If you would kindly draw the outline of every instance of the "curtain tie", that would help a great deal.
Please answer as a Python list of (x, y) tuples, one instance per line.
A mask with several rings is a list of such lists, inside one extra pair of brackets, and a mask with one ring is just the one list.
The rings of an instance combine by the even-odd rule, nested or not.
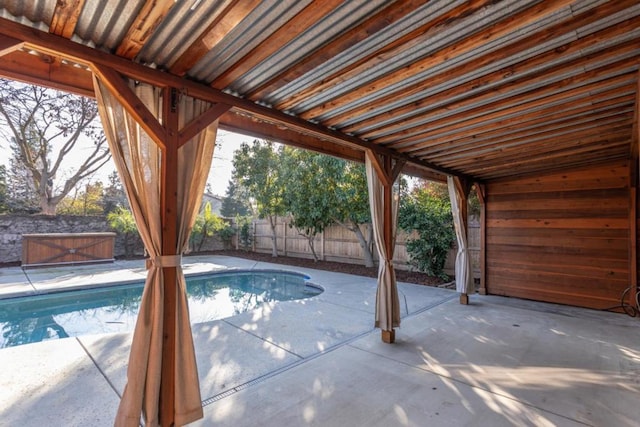
[(182, 259), (182, 255), (160, 255), (150, 258), (149, 259), (149, 263), (147, 263), (147, 268), (150, 268), (152, 263), (156, 268), (169, 267), (177, 267), (181, 265)]

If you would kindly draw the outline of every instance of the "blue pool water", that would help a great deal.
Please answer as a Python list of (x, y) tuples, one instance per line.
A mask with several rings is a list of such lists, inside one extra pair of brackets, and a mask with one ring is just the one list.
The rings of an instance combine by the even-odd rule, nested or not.
[[(45, 340), (92, 334), (130, 331), (134, 329), (144, 283), (130, 284), (0, 300), (0, 348), (15, 346)], [(308, 283), (308, 277), (300, 274), (271, 271), (260, 271), (240, 272), (236, 271), (186, 277), (191, 323), (196, 324), (232, 316), (255, 308), (264, 302), (292, 300), (306, 298), (322, 293), (322, 289)]]

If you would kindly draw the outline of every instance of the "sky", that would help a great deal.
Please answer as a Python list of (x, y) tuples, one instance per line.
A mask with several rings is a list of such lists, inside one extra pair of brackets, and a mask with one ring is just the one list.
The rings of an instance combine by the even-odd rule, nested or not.
[[(232, 173), (232, 161), (235, 150), (237, 150), (242, 142), (251, 142), (255, 138), (230, 132), (220, 130), (217, 137), (212, 164), (208, 179), (211, 188), (214, 195), (224, 196)], [(94, 182), (99, 180), (106, 184), (108, 183), (108, 177), (115, 169), (112, 159), (109, 162), (98, 171), (91, 181)], [(70, 154), (71, 159), (70, 164), (79, 163), (90, 149), (89, 145), (85, 146), (80, 146), (75, 147)], [(9, 168), (9, 160), (11, 156), (11, 152), (7, 141), (2, 139), (0, 142), (0, 164), (4, 164)]]

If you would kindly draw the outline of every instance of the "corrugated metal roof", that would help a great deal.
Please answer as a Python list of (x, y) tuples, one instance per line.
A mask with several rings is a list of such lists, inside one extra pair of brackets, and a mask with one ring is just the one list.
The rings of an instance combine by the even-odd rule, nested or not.
[[(514, 164), (514, 148), (542, 150), (546, 143), (554, 145), (554, 167), (576, 165), (621, 155), (633, 136), (628, 118), (638, 77), (640, 46), (640, 2), (629, 0), (455, 0), (254, 1), (200, 0), (149, 3), (144, 0), (85, 0), (80, 10), (72, 10), (73, 3), (38, 0), (0, 0), (0, 17), (45, 31), (194, 80), (285, 114), (279, 117), (286, 123), (289, 116), (316, 123), (330, 141), (342, 133), (347, 145), (351, 136), (391, 149), (417, 163), (482, 179), (491, 179), (512, 174), (524, 174), (544, 169), (546, 156), (526, 160), (532, 164), (502, 170), (475, 165), (470, 159), (486, 159), (497, 164)], [(594, 134), (582, 157), (562, 156), (563, 142), (570, 131)], [(15, 76), (29, 59), (16, 52), (0, 57), (0, 72)], [(239, 108), (227, 119), (240, 121), (249, 116), (262, 125), (284, 126)], [(73, 85), (74, 77), (60, 77), (59, 85)], [(54, 72), (33, 79), (58, 78)], [(83, 91), (91, 90), (83, 76)], [(46, 72), (39, 66), (28, 72)], [(475, 148), (473, 141), (485, 141)]]

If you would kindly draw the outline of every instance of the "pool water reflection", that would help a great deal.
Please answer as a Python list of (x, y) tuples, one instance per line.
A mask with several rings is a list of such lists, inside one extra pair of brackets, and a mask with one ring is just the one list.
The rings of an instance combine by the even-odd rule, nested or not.
[[(91, 334), (132, 331), (135, 325), (144, 283), (129, 284), (0, 300), (0, 348), (8, 347), (46, 340)], [(191, 323), (196, 324), (232, 316), (255, 308), (264, 302), (294, 300), (318, 295), (323, 289), (308, 283), (308, 277), (300, 274), (275, 271), (236, 271), (186, 277)]]

